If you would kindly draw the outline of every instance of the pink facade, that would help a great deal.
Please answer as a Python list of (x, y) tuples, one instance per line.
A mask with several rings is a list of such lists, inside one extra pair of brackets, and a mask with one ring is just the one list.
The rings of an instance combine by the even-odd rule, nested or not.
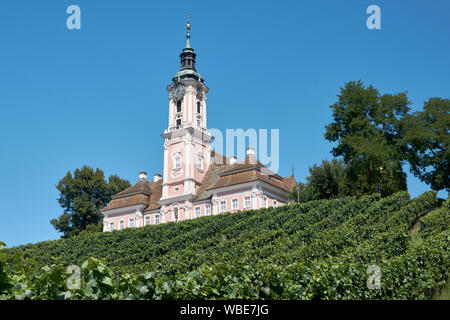
[(156, 175), (154, 181), (148, 181), (145, 172), (141, 172), (138, 183), (114, 196), (111, 202), (102, 211), (104, 218), (104, 231), (109, 231), (133, 227), (180, 221), (210, 215), (282, 205), (288, 202), (288, 192), (295, 182), (292, 177), (284, 178), (274, 174), (262, 175), (260, 171), (264, 167), (255, 160), (247, 161), (254, 155), (250, 151), (244, 163), (236, 163), (230, 160), (218, 161), (211, 155), (224, 157), (211, 151), (211, 136), (207, 129), (207, 103), (206, 95), (209, 90), (203, 79), (197, 72), (195, 66), (196, 55), (190, 44), (188, 35), (187, 43), (181, 54), (181, 67), (169, 86), (168, 127), (161, 136), (164, 140), (164, 166), (162, 179)]

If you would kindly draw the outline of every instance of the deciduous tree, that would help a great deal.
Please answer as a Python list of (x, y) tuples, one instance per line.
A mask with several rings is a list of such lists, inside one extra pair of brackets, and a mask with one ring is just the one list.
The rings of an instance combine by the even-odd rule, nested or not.
[(440, 190), (444, 189), (450, 193), (450, 152), (449, 148), (450, 144), (450, 99), (432, 98), (424, 103), (423, 111), (413, 113), (404, 118), (405, 129), (405, 134), (402, 140), (407, 150), (407, 159), (410, 165), (411, 171), (414, 175), (429, 185), (435, 190)]
[(49, 221), (58, 231), (63, 233), (63, 237), (67, 237), (79, 234), (82, 230), (101, 231), (101, 215), (100, 211), (110, 200), (112, 195), (130, 186), (129, 182), (121, 179), (115, 175), (109, 177), (109, 183), (105, 180), (103, 171), (97, 168), (95, 171), (91, 168), (84, 165), (82, 169), (76, 169), (73, 174), (69, 171), (64, 178), (61, 179), (56, 187), (60, 191), (59, 203), (64, 210), (63, 214), (59, 218)]
[(332, 105), (333, 115), (333, 122), (326, 126), (325, 139), (338, 144), (332, 149), (332, 154), (337, 157), (342, 156), (347, 166), (347, 181), (353, 190), (353, 194), (358, 195), (375, 192), (379, 192), (386, 195), (402, 190), (406, 190), (406, 175), (402, 170), (402, 162), (404, 151), (402, 145), (397, 143), (404, 135), (404, 123), (402, 119), (409, 111), (409, 102), (405, 93), (381, 95), (372, 85), (365, 87), (361, 81), (352, 81), (345, 84), (338, 96), (338, 102)]

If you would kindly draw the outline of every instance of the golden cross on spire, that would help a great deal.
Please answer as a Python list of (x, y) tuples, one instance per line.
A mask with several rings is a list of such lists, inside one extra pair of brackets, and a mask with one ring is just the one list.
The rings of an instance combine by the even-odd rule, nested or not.
[(186, 28), (187, 32), (186, 37), (187, 39), (186, 48), (190, 48), (190, 13), (187, 13), (186, 15), (187, 19)]

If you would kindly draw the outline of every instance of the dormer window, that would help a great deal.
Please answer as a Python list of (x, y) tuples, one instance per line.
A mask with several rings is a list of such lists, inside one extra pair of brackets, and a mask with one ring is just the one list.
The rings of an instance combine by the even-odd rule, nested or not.
[(181, 100), (179, 100), (178, 102), (177, 100), (176, 111), (178, 113), (182, 112), (181, 111)]
[(199, 102), (197, 102), (197, 113), (200, 114), (201, 114), (201, 103)]

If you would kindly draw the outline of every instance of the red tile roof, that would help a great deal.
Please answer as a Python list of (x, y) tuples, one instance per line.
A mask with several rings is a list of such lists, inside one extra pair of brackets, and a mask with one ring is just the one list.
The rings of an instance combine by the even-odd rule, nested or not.
[[(206, 200), (212, 196), (212, 190), (223, 187), (259, 180), (267, 183), (287, 192), (291, 191), (296, 185), (294, 177), (290, 176), (284, 178), (274, 173), (263, 165), (253, 156), (247, 156), (243, 163), (230, 164), (230, 158), (218, 153), (211, 151), (211, 157), (212, 161), (195, 196), (194, 201)], [(111, 201), (103, 210), (108, 210), (140, 204), (146, 205), (144, 211), (156, 210), (161, 206), (156, 202), (162, 197), (162, 180), (155, 182), (144, 180), (139, 180), (136, 184), (113, 196)]]
[(102, 210), (104, 211), (109, 210), (141, 204), (145, 205), (146, 208), (150, 208), (155, 209), (160, 207), (156, 202), (160, 199), (162, 192), (162, 179), (156, 182), (144, 180), (140, 180), (134, 185), (113, 196), (112, 195), (112, 199), (106, 207)]

